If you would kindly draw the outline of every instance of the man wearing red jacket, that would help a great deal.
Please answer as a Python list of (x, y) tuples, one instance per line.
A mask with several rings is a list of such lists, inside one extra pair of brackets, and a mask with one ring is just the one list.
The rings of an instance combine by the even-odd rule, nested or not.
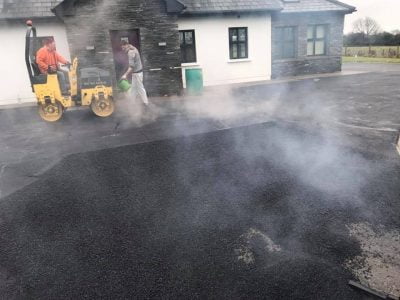
[(68, 92), (67, 82), (66, 80), (67, 76), (65, 71), (60, 70), (60, 64), (70, 64), (64, 57), (57, 53), (56, 49), (56, 45), (54, 39), (50, 38), (46, 38), (44, 41), (44, 46), (36, 52), (36, 62), (38, 66), (41, 73), (44, 74), (53, 74), (57, 73), (60, 84), (61, 89), (64, 94)]

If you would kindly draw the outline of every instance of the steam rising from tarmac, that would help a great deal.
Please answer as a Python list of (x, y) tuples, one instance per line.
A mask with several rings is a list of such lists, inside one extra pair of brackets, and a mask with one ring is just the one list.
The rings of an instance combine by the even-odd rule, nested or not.
[[(336, 112), (324, 106), (319, 99), (305, 99), (287, 100), (286, 88), (279, 87), (275, 91), (273, 87), (270, 94), (257, 93), (252, 96), (234, 95), (238, 92), (228, 88), (215, 88), (200, 97), (193, 97), (183, 102), (178, 102), (177, 105), (182, 105), (181, 111), (190, 118), (197, 118), (221, 122), (223, 128), (273, 121), (278, 125), (289, 124), (294, 128), (298, 127), (315, 132), (315, 136), (309, 133), (305, 135), (279, 127), (271, 132), (268, 142), (257, 136), (251, 138), (255, 142), (250, 149), (241, 136), (236, 136), (234, 151), (242, 156), (244, 161), (251, 163), (260, 158), (272, 161), (279, 158), (279, 164), (286, 166), (292, 174), (296, 174), (303, 183), (328, 194), (336, 193), (340, 195), (339, 199), (345, 199), (350, 202), (360, 204), (362, 200), (359, 193), (362, 188), (368, 181), (368, 177), (371, 172), (370, 165), (365, 158), (349, 149), (344, 151), (343, 145), (351, 144), (346, 135), (337, 127), (332, 126), (331, 122), (337, 118)], [(275, 156), (270, 149), (275, 149), (280, 154)], [(303, 88), (307, 88), (308, 82), (304, 82)], [(162, 109), (157, 112), (162, 114)]]

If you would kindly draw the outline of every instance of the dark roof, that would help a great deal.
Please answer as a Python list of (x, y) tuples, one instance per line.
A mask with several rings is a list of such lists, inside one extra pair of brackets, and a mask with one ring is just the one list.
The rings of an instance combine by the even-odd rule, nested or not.
[(298, 1), (282, 1), (284, 8), (282, 11), (283, 13), (304, 12), (312, 12), (333, 11), (340, 11), (346, 13), (350, 13), (355, 12), (356, 8), (339, 1), (333, 0), (300, 0)]
[(186, 7), (183, 13), (194, 14), (219, 13), (230, 12), (263, 11), (267, 11), (282, 10), (282, 3), (278, 0), (177, 0), (180, 2)]
[(63, 0), (0, 0), (0, 19), (16, 19), (33, 18), (54, 17), (54, 15), (51, 11), (51, 8), (59, 4)]
[[(165, 0), (167, 4), (167, 11), (173, 13), (177, 13), (182, 11), (186, 14), (203, 14), (212, 13), (266, 11), (281, 10), (285, 13), (300, 12), (340, 11), (347, 13), (355, 12), (355, 7), (343, 3), (336, 0), (300, 0), (296, 2), (287, 2), (280, 0)], [(0, 0), (0, 19), (14, 19), (55, 17), (51, 9), (55, 7), (60, 8), (59, 3), (72, 4), (77, 0)]]
[[(60, 0), (55, 2), (57, 2), (57, 3), (51, 10), (56, 16), (61, 17), (73, 15), (75, 14), (75, 3), (79, 0)], [(184, 8), (184, 6), (180, 1), (176, 0), (163, 0), (166, 4), (166, 9), (168, 13), (181, 13)], [(105, 0), (108, 1), (115, 1), (113, 0)], [(40, 0), (35, 0), (38, 1), (42, 1)], [(131, 0), (129, 1), (133, 1), (135, 0)]]
[[(281, 10), (282, 6), (279, 0), (165, 0), (167, 7), (167, 12), (172, 13), (197, 14), (222, 13), (230, 12), (263, 11)], [(57, 16), (74, 15), (74, 3), (78, 0), (64, 0), (53, 9)]]

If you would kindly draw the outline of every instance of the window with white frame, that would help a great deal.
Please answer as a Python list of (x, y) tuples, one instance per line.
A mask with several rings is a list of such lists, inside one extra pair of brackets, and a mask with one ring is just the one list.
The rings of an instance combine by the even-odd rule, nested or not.
[(237, 27), (233, 28), (229, 28), (229, 43), (230, 59), (243, 59), (248, 58), (248, 28), (246, 27)]
[(184, 63), (193, 63), (197, 62), (196, 51), (195, 35), (195, 31), (193, 30), (181, 30), (183, 31), (179, 31), (180, 42), (181, 54), (181, 62)]
[(307, 55), (310, 56), (314, 56), (325, 55), (327, 54), (328, 32), (328, 26), (326, 25), (310, 25), (308, 26), (307, 35)]
[(289, 26), (287, 27), (279, 27), (275, 28), (276, 38), (276, 44), (275, 58), (280, 59), (284, 59), (295, 58), (296, 54), (296, 34), (297, 28), (293, 26)]

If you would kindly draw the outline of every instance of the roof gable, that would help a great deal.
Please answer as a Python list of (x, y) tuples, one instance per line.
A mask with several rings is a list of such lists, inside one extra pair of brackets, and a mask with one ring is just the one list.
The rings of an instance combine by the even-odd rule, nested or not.
[(281, 0), (284, 7), (282, 11), (283, 13), (304, 12), (313, 12), (334, 11), (338, 11), (346, 13), (350, 13), (355, 12), (356, 8), (352, 6), (336, 0), (304, 0), (292, 1), (288, 2), (288, 1)]
[(51, 8), (59, 4), (63, 0), (41, 0), (39, 1), (35, 0), (0, 0), (0, 19), (12, 19), (33, 18), (54, 17), (54, 15), (51, 11)]

